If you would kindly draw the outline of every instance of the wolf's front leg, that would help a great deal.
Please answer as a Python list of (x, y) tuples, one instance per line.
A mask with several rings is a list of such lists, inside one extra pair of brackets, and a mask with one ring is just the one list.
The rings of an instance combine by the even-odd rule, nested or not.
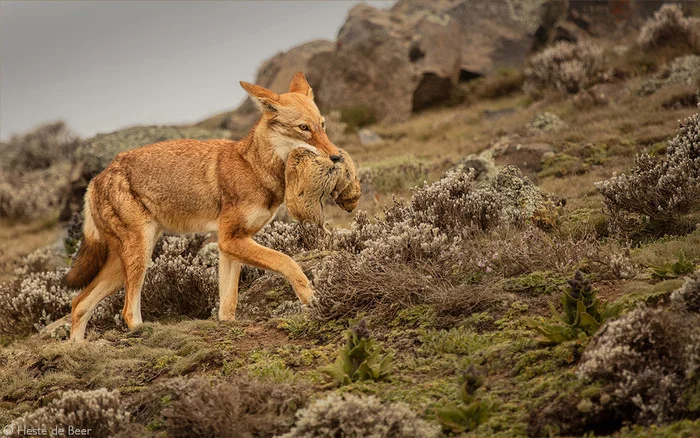
[(284, 254), (261, 245), (257, 243), (250, 237), (235, 238), (220, 238), (219, 245), (221, 250), (228, 256), (242, 263), (279, 273), (285, 277), (291, 284), (300, 301), (304, 304), (309, 304), (314, 295), (314, 291), (311, 287), (310, 282), (297, 263), (290, 257)]
[(218, 316), (220, 321), (229, 321), (235, 318), (236, 309), (238, 298), (238, 290), (241, 267), (241, 263), (227, 255), (226, 253), (220, 250), (219, 253), (219, 292), (220, 300)]

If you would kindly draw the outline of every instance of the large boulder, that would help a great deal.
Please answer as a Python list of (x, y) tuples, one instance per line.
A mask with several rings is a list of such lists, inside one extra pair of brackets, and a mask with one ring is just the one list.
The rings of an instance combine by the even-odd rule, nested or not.
[(362, 4), (352, 8), (346, 21), (339, 32), (336, 50), (326, 66), (317, 96), (323, 107), (366, 107), (378, 120), (403, 121), (414, 111), (420, 110), (443, 101), (449, 97), (460, 76), (461, 46), (455, 36), (459, 31), (457, 23), (444, 13), (423, 10), (419, 13), (406, 14), (400, 11), (379, 9)]
[[(663, 0), (602, 0), (598, 1), (558, 0), (436, 0), (428, 2), (413, 0), (398, 0), (391, 9), (378, 9), (366, 4), (354, 5), (340, 30), (335, 44), (328, 41), (313, 41), (276, 55), (261, 66), (256, 82), (276, 92), (285, 92), (295, 71), (303, 71), (315, 93), (317, 102), (322, 110), (337, 109), (355, 113), (362, 111), (380, 121), (400, 122), (407, 119), (411, 113), (447, 101), (460, 81), (466, 81), (510, 68), (520, 68), (532, 52), (555, 40), (575, 41), (587, 34), (605, 33), (609, 29), (626, 25), (635, 25), (663, 4)], [(247, 100), (228, 117), (230, 129), (243, 135), (257, 119), (258, 113), (251, 101)]]
[(460, 66), (462, 79), (468, 79), (489, 74), (505, 68), (516, 68), (521, 66), (534, 47), (548, 38), (556, 22), (566, 14), (567, 2), (551, 0), (443, 0), (427, 3), (418, 2), (414, 0), (399, 0), (392, 9), (394, 14), (419, 16), (428, 15), (447, 17), (456, 24), (455, 31), (449, 38), (461, 48), (461, 59)]
[[(413, 113), (449, 99), (460, 80), (469, 80), (504, 68), (520, 66), (536, 44), (566, 10), (561, 2), (546, 0), (519, 1), (513, 0), (445, 0), (430, 2), (400, 0), (390, 10), (380, 9), (364, 4), (353, 7), (339, 32), (335, 45), (326, 41), (314, 41), (277, 55), (264, 63), (258, 73), (257, 83), (278, 92), (284, 92), (295, 71), (304, 71), (315, 93), (317, 102), (322, 109), (359, 110), (368, 111), (378, 120), (396, 122), (405, 120)], [(231, 116), (231, 126), (252, 126), (257, 116), (254, 106), (248, 100)]]
[(74, 212), (80, 211), (83, 197), (89, 181), (107, 167), (117, 154), (146, 145), (163, 141), (187, 138), (202, 140), (211, 139), (230, 138), (230, 132), (223, 130), (210, 130), (194, 127), (156, 126), (137, 126), (105, 134), (99, 134), (82, 142), (77, 148), (74, 154), (74, 169), (72, 173), (70, 194), (61, 215), (62, 220), (68, 220)]

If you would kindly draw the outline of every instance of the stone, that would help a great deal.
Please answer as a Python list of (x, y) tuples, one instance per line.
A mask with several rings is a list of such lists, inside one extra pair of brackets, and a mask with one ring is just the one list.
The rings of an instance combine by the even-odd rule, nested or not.
[(359, 130), (357, 134), (358, 135), (358, 139), (363, 146), (369, 146), (377, 144), (382, 142), (383, 140), (379, 135), (372, 131), (368, 129), (364, 128)]

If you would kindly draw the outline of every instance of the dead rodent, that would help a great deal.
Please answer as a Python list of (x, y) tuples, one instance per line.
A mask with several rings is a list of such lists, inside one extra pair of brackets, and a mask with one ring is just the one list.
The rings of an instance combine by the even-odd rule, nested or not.
[(311, 222), (325, 228), (324, 204), (326, 198), (331, 197), (337, 205), (349, 212), (356, 208), (361, 194), (360, 186), (353, 161), (345, 151), (340, 150), (341, 160), (334, 164), (330, 159), (305, 148), (295, 148), (288, 156), (285, 174), (286, 185), (285, 194), (285, 199), (289, 213), (298, 220)]

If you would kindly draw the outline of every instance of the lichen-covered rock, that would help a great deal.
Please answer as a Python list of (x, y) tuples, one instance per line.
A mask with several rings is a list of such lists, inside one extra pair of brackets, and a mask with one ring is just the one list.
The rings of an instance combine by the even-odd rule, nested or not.
[(562, 121), (560, 117), (553, 113), (548, 112), (544, 112), (536, 115), (528, 125), (528, 129), (535, 134), (554, 132), (558, 131), (566, 127), (566, 123)]
[(492, 185), (493, 188), (501, 199), (501, 211), (500, 215), (503, 222), (516, 224), (521, 223), (531, 218), (535, 212), (544, 205), (547, 200), (540, 189), (527, 178), (523, 176), (522, 172), (515, 166), (506, 166), (497, 175)]

